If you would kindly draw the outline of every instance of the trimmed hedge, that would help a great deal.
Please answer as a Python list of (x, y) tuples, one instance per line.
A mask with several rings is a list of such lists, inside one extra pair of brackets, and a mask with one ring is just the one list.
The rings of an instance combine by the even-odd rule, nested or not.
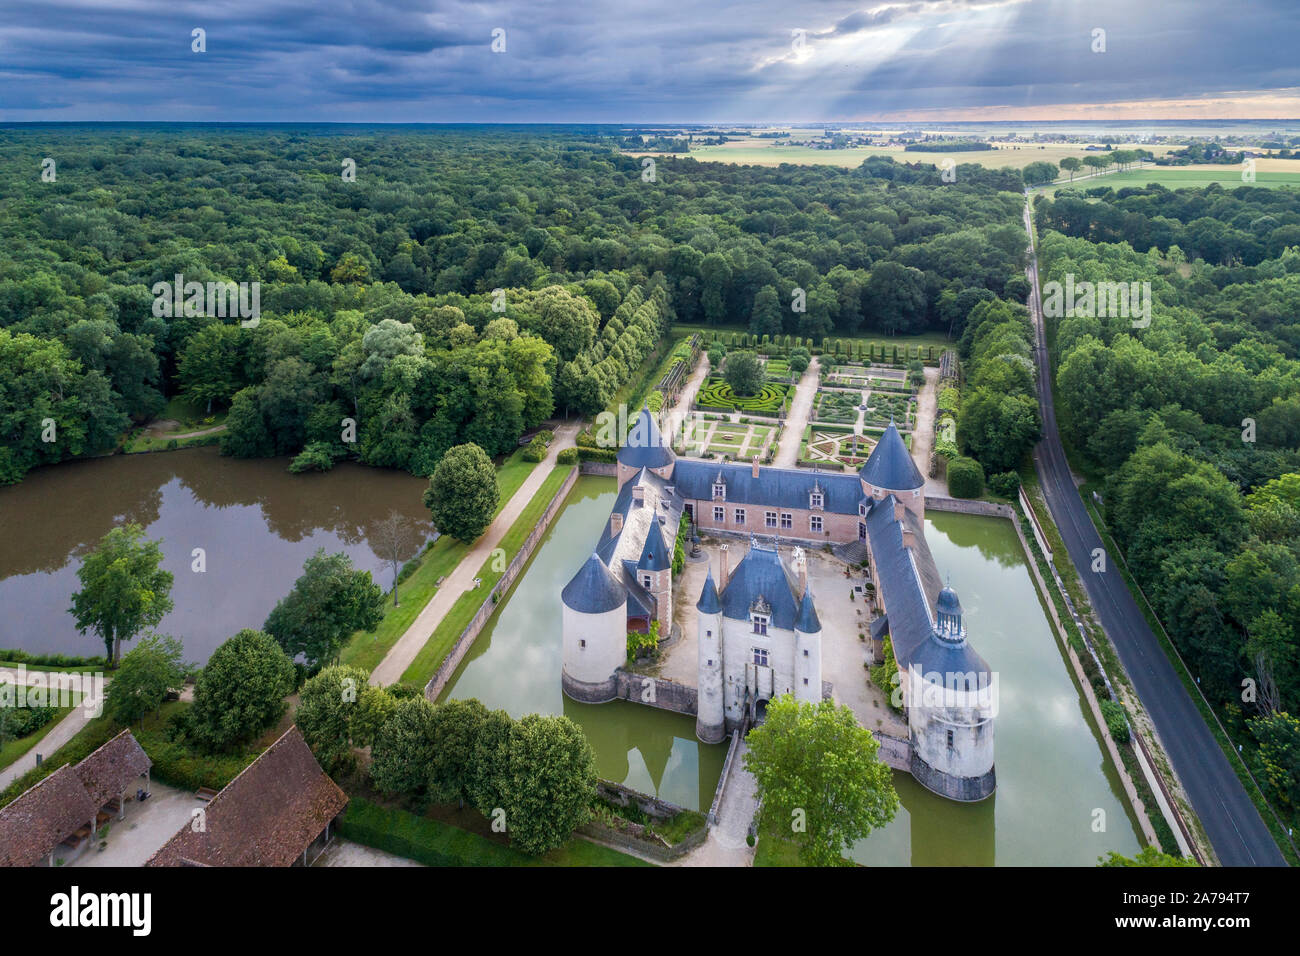
[(579, 461), (590, 462), (604, 462), (611, 463), (616, 461), (617, 450), (612, 449), (580, 447), (576, 450)]
[(948, 486), (951, 496), (959, 498), (977, 498), (983, 493), (985, 481), (984, 471), (980, 463), (969, 457), (960, 457), (951, 461), (948, 466)]
[(556, 464), (565, 465), (572, 465), (578, 463), (579, 459), (579, 450), (576, 448), (566, 448), (557, 453)]

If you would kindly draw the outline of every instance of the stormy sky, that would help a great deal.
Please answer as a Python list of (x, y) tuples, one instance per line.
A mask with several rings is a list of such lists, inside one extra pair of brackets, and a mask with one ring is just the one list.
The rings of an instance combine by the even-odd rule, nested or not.
[[(608, 2), (405, 0), (245, 0), (158, 3), (141, 0), (53, 0), (0, 7), (0, 121), (232, 121), (737, 123), (952, 119), (1280, 118), (1300, 116), (1300, 3), (1295, 0), (920, 0), (869, 3), (832, 0), (612, 0)], [(195, 52), (194, 30), (202, 29), (205, 51)]]

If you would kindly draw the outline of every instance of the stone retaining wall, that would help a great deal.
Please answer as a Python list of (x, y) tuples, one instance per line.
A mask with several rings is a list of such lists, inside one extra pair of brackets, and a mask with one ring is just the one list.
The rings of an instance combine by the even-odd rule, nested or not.
[(617, 473), (617, 462), (604, 462), (584, 461), (579, 464), (579, 470), (582, 475), (588, 475), (612, 477), (616, 477)]
[(925, 505), (928, 510), (999, 517), (1016, 520), (1016, 514), (1013, 508), (1009, 505), (973, 499), (961, 499), (926, 495)]
[(436, 700), (488, 620), (508, 593), (512, 584), (524, 567), (555, 516), (559, 511), (578, 476), (580, 470), (572, 467), (567, 477), (549, 503), (538, 524), (532, 531), (493, 588), (489, 590), (474, 617), (460, 635), (450, 651), (424, 689), (425, 697), (431, 701)]

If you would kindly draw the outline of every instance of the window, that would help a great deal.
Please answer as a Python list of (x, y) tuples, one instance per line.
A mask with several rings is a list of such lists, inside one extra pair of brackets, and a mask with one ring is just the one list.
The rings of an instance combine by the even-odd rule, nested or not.
[(823, 528), (823, 518), (819, 515), (810, 516), (810, 530), (813, 532), (822, 532)]
[(808, 678), (803, 678), (803, 683), (806, 687), (807, 686), (809, 682)]
[(741, 525), (745, 524), (746, 518), (746, 513), (744, 508), (736, 508), (734, 512), (735, 523)]
[(781, 529), (792, 529), (792, 513), (781, 513)]
[[(753, 633), (761, 635), (766, 635), (769, 621), (767, 615), (752, 615), (753, 629)], [(763, 654), (766, 655), (766, 650)]]
[(711, 628), (710, 630), (706, 630), (706, 637), (711, 637), (712, 633)]
[(916, 498), (920, 496), (920, 489), (917, 489), (913, 491), (913, 497)]
[(859, 504), (859, 512), (860, 516), (865, 516), (866, 512), (866, 504)]
[(725, 521), (725, 508), (716, 505), (713, 510), (713, 517), (715, 522), (722, 523)]
[(753, 663), (760, 666), (768, 666), (768, 649), (757, 647), (752, 648), (753, 656)]
[(807, 657), (809, 653), (807, 649), (803, 649), (803, 656)]
[(652, 579), (650, 574), (643, 574), (641, 580), (642, 587), (648, 590), (652, 587)]
[(585, 649), (586, 643), (585, 639), (581, 639), (580, 642), (580, 647)]
[(954, 733), (951, 729), (947, 731), (947, 746), (951, 749), (954, 745)]
[(821, 493), (812, 493), (810, 496), (810, 508), (823, 508), (824, 495)]
[(719, 483), (713, 484), (713, 497), (725, 499), (725, 484)]
[(773, 511), (767, 511), (765, 514), (765, 525), (769, 528), (775, 528), (777, 525), (777, 512)]

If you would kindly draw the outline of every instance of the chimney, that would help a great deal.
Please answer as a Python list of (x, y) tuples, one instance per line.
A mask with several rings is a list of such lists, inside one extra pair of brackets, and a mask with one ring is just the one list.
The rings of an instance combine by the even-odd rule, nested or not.
[(906, 511), (906, 507), (902, 502), (895, 498), (894, 517), (895, 521), (902, 521)]
[(806, 554), (801, 549), (798, 560), (800, 596), (801, 601), (807, 591), (807, 559)]
[(640, 506), (644, 505), (645, 495), (645, 490), (644, 485), (639, 484), (633, 487), (632, 496), (632, 500), (635, 505)]
[(910, 527), (905, 524), (903, 528), (902, 537), (902, 543), (904, 548), (911, 549), (915, 549), (916, 545), (916, 537), (914, 532)]
[(622, 513), (616, 511), (611, 513), (610, 520), (610, 525), (611, 537), (618, 535), (621, 532), (623, 524), (623, 517)]
[(726, 543), (719, 546), (720, 558), (719, 588), (725, 588), (727, 584), (729, 575), (728, 554), (729, 547)]
[(759, 471), (760, 467), (758, 459), (756, 455), (752, 463), (752, 477), (756, 480), (759, 476)]

